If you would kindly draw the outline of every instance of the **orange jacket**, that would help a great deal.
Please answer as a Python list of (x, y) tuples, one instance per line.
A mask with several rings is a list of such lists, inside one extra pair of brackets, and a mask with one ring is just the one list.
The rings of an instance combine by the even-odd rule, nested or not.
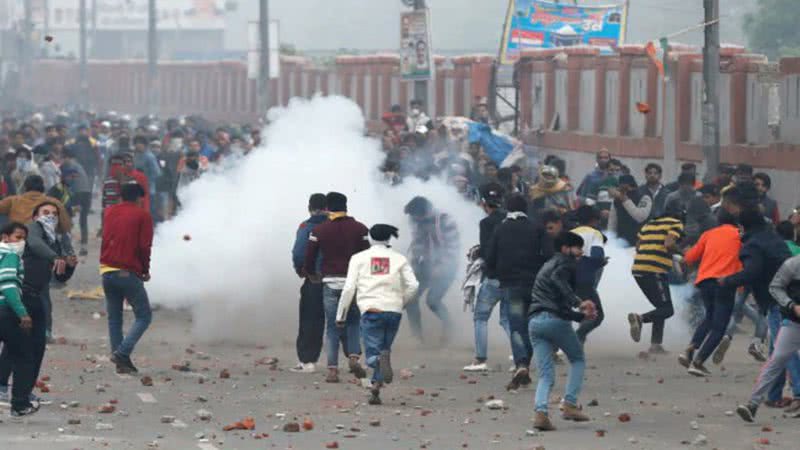
[(696, 284), (708, 279), (726, 277), (742, 270), (742, 264), (739, 258), (739, 253), (741, 246), (741, 240), (738, 228), (732, 225), (724, 224), (706, 231), (692, 248), (688, 250), (684, 256), (684, 260), (690, 264), (700, 261), (696, 280)]

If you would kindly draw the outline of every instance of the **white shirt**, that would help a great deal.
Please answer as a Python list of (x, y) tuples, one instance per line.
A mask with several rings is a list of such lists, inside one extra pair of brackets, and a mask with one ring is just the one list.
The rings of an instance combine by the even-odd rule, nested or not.
[(419, 284), (405, 256), (383, 244), (374, 244), (371, 248), (353, 255), (349, 261), (348, 272), (337, 310), (337, 321), (344, 321), (354, 297), (357, 297), (357, 306), (362, 313), (373, 308), (383, 312), (392, 312), (401, 313), (404, 307), (416, 294)]

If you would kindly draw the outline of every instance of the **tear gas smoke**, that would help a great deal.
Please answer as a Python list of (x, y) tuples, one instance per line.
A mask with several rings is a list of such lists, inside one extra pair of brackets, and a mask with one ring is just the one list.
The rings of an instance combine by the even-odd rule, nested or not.
[[(178, 216), (158, 228), (153, 249), (152, 281), (148, 287), (153, 302), (169, 307), (192, 309), (194, 333), (203, 340), (232, 339), (255, 340), (280, 337), (292, 342), (296, 330), (300, 280), (292, 269), (290, 254), (298, 224), (307, 218), (308, 196), (315, 192), (339, 191), (347, 195), (349, 213), (367, 226), (382, 222), (399, 226), (401, 239), (394, 246), (402, 251), (408, 248), (410, 228), (402, 207), (415, 195), (425, 195), (437, 207), (453, 215), (459, 224), (462, 244), (466, 249), (478, 241), (478, 222), (484, 214), (443, 182), (410, 180), (394, 188), (383, 181), (378, 169), (384, 158), (377, 140), (364, 136), (364, 118), (356, 103), (341, 97), (316, 97), (310, 100), (293, 99), (288, 107), (270, 110), (271, 125), (263, 132), (265, 145), (219, 172), (207, 174), (180, 193), (183, 207)], [(448, 304), (453, 319), (460, 320), (461, 300), (457, 295), (450, 295)], [(423, 327), (433, 328), (433, 317), (423, 316)], [(463, 268), (464, 260), (454, 262)], [(454, 293), (461, 283), (454, 283)]]
[[(209, 341), (224, 339), (270, 342), (280, 339), (288, 343), (295, 339), (300, 280), (292, 269), (290, 252), (299, 222), (307, 217), (307, 201), (310, 193), (336, 191), (347, 194), (349, 213), (368, 226), (381, 222), (399, 226), (401, 238), (394, 247), (404, 252), (409, 246), (410, 228), (402, 208), (415, 194), (427, 196), (437, 208), (454, 216), (459, 226), (463, 253), (478, 242), (478, 223), (485, 214), (443, 182), (409, 179), (399, 186), (388, 186), (377, 169), (384, 160), (377, 140), (363, 136), (363, 115), (356, 104), (342, 97), (316, 97), (310, 100), (293, 99), (288, 107), (270, 111), (271, 124), (263, 133), (265, 145), (219, 171), (205, 175), (180, 193), (183, 207), (176, 218), (158, 227), (153, 250), (152, 280), (148, 287), (152, 302), (174, 308), (189, 308), (193, 316), (193, 332), (198, 339)], [(599, 288), (606, 315), (605, 323), (591, 335), (590, 344), (629, 345), (626, 316), (629, 311), (643, 312), (651, 308), (631, 276), (632, 253), (611, 240), (606, 250), (611, 259)], [(459, 278), (453, 284), (445, 302), (455, 323), (456, 340), (472, 347), (472, 314), (463, 313)], [(676, 318), (668, 321), (666, 335), (668, 345), (679, 338), (683, 343), (687, 333)], [(499, 328), (495, 311), (490, 334), (492, 344), (508, 351), (506, 338)], [(423, 305), (423, 327), (431, 338), (441, 327)], [(465, 260), (454, 261), (462, 275)], [(409, 337), (407, 330), (398, 335), (401, 342)], [(642, 341), (649, 339), (647, 327)]]

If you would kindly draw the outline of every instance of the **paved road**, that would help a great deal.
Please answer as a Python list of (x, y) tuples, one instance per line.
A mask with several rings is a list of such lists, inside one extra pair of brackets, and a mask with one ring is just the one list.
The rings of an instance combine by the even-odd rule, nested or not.
[[(598, 406), (584, 408), (594, 421), (583, 424), (566, 423), (556, 418), (557, 433), (528, 435), (532, 413), (532, 388), (512, 395), (504, 391), (508, 350), (494, 342), (491, 354), (496, 371), (481, 375), (464, 375), (459, 369), (470, 360), (469, 327), (465, 318), (460, 340), (446, 349), (421, 349), (406, 340), (405, 328), (394, 356), (396, 369), (407, 368), (414, 372), (410, 379), (398, 379), (385, 393), (383, 407), (366, 406), (366, 391), (354, 384), (325, 385), (322, 373), (298, 376), (285, 370), (293, 363), (294, 315), (281, 321), (286, 326), (238, 330), (240, 335), (271, 336), (262, 346), (238, 342), (194, 343), (190, 312), (158, 310), (154, 322), (133, 357), (143, 373), (153, 379), (153, 386), (143, 386), (139, 377), (116, 376), (107, 358), (106, 324), (101, 300), (66, 300), (66, 290), (54, 290), (56, 335), (65, 337), (66, 343), (50, 345), (44, 369), (53, 403), (22, 424), (12, 424), (4, 414), (0, 426), (0, 449), (134, 449), (157, 448), (174, 450), (253, 449), (271, 448), (318, 449), (336, 441), (341, 449), (539, 449), (671, 449), (691, 447), (700, 434), (706, 436), (706, 447), (724, 449), (780, 448), (795, 449), (800, 441), (800, 421), (781, 417), (780, 411), (763, 409), (755, 425), (745, 425), (736, 417), (725, 415), (748, 393), (759, 367), (745, 355), (746, 338), (735, 341), (724, 371), (715, 366), (715, 376), (707, 380), (692, 378), (677, 366), (674, 355), (645, 360), (637, 357), (638, 348), (624, 340), (609, 345), (607, 340), (591, 341), (587, 349), (589, 367), (582, 402), (585, 406), (595, 399)], [(96, 245), (68, 289), (97, 287)], [(256, 421), (255, 431), (222, 431), (223, 426), (250, 416)], [(314, 422), (313, 430), (290, 433), (282, 431), (287, 422), (302, 422), (307, 418)], [(624, 317), (610, 317), (604, 327), (615, 335), (624, 335)], [(506, 410), (489, 410), (483, 403), (493, 397), (505, 401)], [(566, 367), (560, 367), (555, 394), (562, 394)], [(113, 400), (114, 412), (100, 415), (98, 408)], [(278, 357), (281, 363), (273, 367), (258, 363), (268, 357)], [(172, 365), (189, 361), (189, 373), (172, 369)], [(207, 421), (197, 417), (202, 408), (212, 415)], [(237, 326), (223, 317), (215, 326)], [(632, 416), (626, 424), (617, 419), (622, 412)], [(770, 445), (758, 444), (759, 439), (769, 439)], [(224, 368), (231, 377), (219, 378)]]

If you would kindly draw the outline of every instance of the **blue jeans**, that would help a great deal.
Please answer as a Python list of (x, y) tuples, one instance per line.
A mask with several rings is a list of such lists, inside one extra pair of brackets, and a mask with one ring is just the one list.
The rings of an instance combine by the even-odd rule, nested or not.
[(550, 394), (555, 381), (554, 354), (557, 349), (561, 349), (566, 355), (570, 363), (570, 368), (565, 392), (564, 401), (572, 405), (578, 405), (578, 399), (582, 386), (585, 367), (585, 361), (583, 347), (579, 341), (570, 321), (565, 320), (547, 312), (540, 312), (531, 318), (528, 325), (531, 343), (539, 377), (535, 397), (535, 411), (547, 414)]
[[(112, 353), (125, 357), (130, 356), (138, 342), (151, 323), (152, 315), (148, 297), (143, 282), (136, 274), (126, 271), (116, 271), (103, 274), (103, 288), (105, 292), (110, 341)], [(127, 335), (123, 337), (122, 329), (123, 323), (123, 303), (126, 298), (134, 312), (135, 320)]]
[(524, 368), (529, 367), (532, 353), (531, 341), (529, 337), (528, 314), (528, 310), (531, 300), (531, 286), (509, 286), (504, 289), (504, 299), (507, 305), (509, 323), (511, 335), (511, 347), (515, 365), (519, 368)]
[(481, 285), (476, 299), (474, 312), (475, 356), (476, 360), (480, 362), (485, 362), (487, 358), (488, 334), (488, 321), (496, 304), (500, 301), (500, 317), (499, 321), (500, 325), (509, 337), (511, 336), (508, 318), (507, 304), (503, 299), (503, 292), (499, 285), (499, 281), (485, 278)]
[(736, 325), (741, 322), (744, 316), (751, 320), (755, 326), (754, 337), (762, 340), (766, 339), (767, 331), (767, 324), (765, 319), (757, 308), (754, 308), (746, 302), (751, 292), (750, 287), (743, 290), (737, 290), (735, 300), (732, 319), (726, 332), (727, 336), (732, 336)]
[(352, 302), (345, 321), (345, 327), (341, 329), (336, 326), (336, 315), (341, 294), (341, 290), (332, 289), (326, 284), (323, 289), (323, 300), (325, 312), (326, 330), (326, 348), (328, 368), (338, 368), (338, 352), (340, 340), (342, 344), (342, 350), (346, 357), (361, 354), (359, 325), (360, 317), (360, 313), (356, 305), (356, 302)]
[(399, 329), (402, 314), (393, 312), (366, 312), (361, 317), (361, 332), (364, 342), (365, 357), (367, 366), (373, 369), (372, 382), (383, 382), (383, 375), (380, 371), (378, 362), (381, 352), (385, 351), (389, 352)]
[[(788, 361), (786, 365), (786, 370), (771, 387), (766, 398), (770, 401), (777, 401), (783, 399), (783, 391), (786, 380), (786, 373), (788, 373), (792, 388), (793, 398), (800, 399), (800, 358), (796, 352)], [(772, 355), (774, 348), (774, 344), (777, 338), (778, 332), (782, 326), (784, 320), (780, 312), (780, 308), (777, 304), (773, 304), (768, 312), (767, 319), (770, 335), (769, 350), (769, 354)]]
[(412, 333), (418, 340), (423, 341), (423, 335), (421, 321), (421, 309), (420, 300), (427, 291), (426, 299), (426, 303), (429, 309), (441, 320), (445, 337), (449, 336), (452, 326), (451, 320), (446, 306), (444, 303), (444, 298), (450, 286), (455, 278), (455, 272), (434, 277), (428, 274), (418, 275), (420, 285), (415, 298), (407, 304), (406, 311)]

